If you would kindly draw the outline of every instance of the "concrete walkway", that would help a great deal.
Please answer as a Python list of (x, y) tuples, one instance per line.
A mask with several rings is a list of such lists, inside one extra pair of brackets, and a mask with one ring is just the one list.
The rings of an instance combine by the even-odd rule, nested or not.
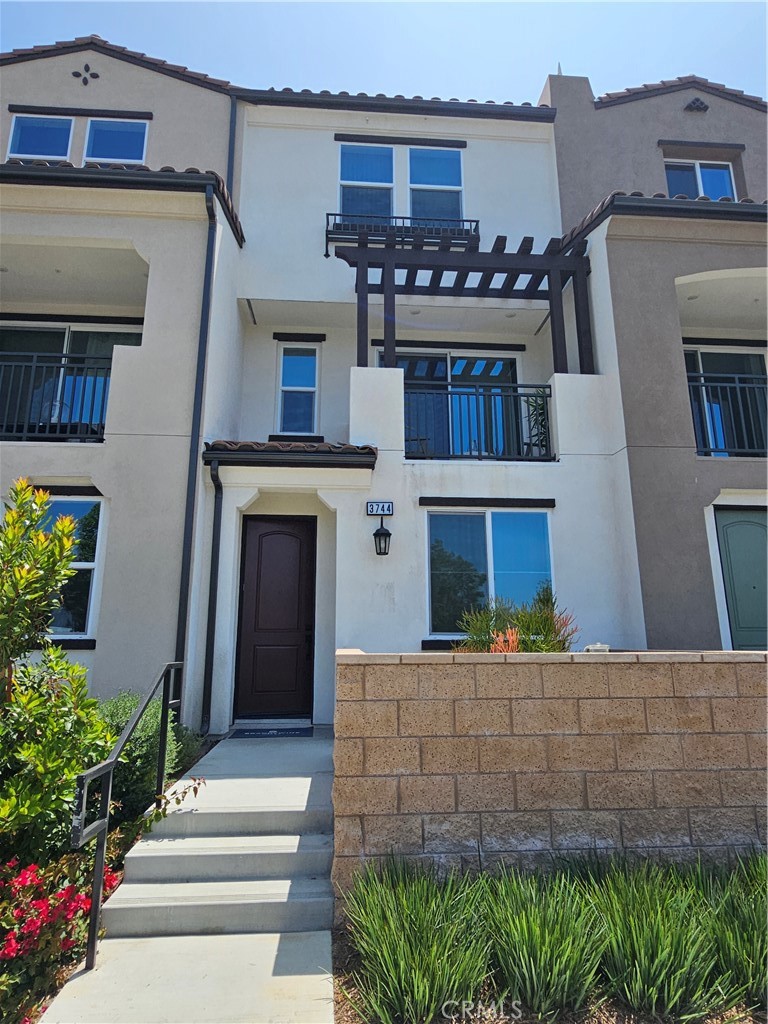
[(332, 854), (332, 739), (329, 732), (317, 728), (313, 738), (226, 739), (216, 746), (189, 773), (207, 780), (196, 801), (191, 795), (128, 854), (124, 882), (104, 906), (105, 931), (94, 972), (78, 971), (59, 993), (43, 1017), (43, 1024), (334, 1024), (331, 947), (332, 896), (329, 877)]

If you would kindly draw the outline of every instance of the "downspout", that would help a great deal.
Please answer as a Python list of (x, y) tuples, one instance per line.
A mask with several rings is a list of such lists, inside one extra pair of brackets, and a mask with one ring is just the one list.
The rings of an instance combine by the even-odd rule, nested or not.
[(209, 333), (212, 282), (215, 257), (216, 227), (216, 217), (213, 185), (207, 185), (205, 193), (205, 201), (208, 220), (208, 231), (201, 308), (188, 465), (179, 595), (175, 652), (175, 660), (183, 662), (186, 643), (195, 503), (196, 478), (199, 459), (199, 441), (201, 428), (205, 374)]
[(227, 190), (231, 197), (233, 188), (234, 169), (236, 134), (237, 110), (237, 98), (233, 93), (230, 97), (230, 115), (227, 162), (226, 183)]
[(219, 461), (215, 460), (210, 463), (210, 474), (214, 489), (214, 509), (212, 530), (209, 585), (203, 687), (201, 731), (204, 735), (208, 734), (210, 727), (214, 649), (216, 622), (222, 507), (223, 490), (219, 474)]

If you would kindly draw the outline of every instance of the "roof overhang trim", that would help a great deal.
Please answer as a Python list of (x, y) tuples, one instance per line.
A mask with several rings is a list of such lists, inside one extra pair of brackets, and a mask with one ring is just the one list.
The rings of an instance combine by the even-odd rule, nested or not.
[(211, 186), (227, 221), (238, 244), (242, 249), (245, 239), (243, 229), (223, 181), (220, 176), (212, 172), (148, 170), (89, 167), (42, 166), (11, 161), (0, 165), (0, 184), (34, 185), (177, 192), (204, 192)]

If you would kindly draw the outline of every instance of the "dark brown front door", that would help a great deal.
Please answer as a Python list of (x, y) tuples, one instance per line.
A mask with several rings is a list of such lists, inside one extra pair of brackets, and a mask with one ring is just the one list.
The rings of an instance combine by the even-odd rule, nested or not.
[(253, 517), (244, 519), (240, 617), (238, 640), (238, 663), (235, 708), (235, 717), (266, 716), (311, 716), (313, 688), (316, 519), (301, 517)]

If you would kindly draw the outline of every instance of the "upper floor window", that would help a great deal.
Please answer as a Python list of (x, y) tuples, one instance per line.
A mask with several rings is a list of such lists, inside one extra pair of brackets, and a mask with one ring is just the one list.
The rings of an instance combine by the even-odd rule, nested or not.
[(412, 148), (409, 153), (409, 167), (411, 216), (426, 227), (450, 226), (450, 222), (460, 220), (462, 216), (461, 192), (462, 184), (461, 153), (457, 150)]
[(98, 162), (103, 161), (130, 163), (142, 163), (145, 157), (147, 130), (147, 123), (140, 121), (92, 120), (89, 122), (85, 152), (85, 160)]
[(730, 347), (723, 349), (685, 349), (685, 358), (695, 437), (698, 454), (721, 457), (747, 456), (764, 457), (768, 448), (768, 418), (766, 362), (764, 353), (752, 350), (739, 351)]
[(71, 118), (16, 115), (13, 122), (8, 153), (8, 158), (17, 158), (67, 160), (69, 156), (73, 122)]
[(280, 365), (279, 428), (280, 433), (315, 434), (317, 403), (317, 372), (318, 352), (315, 347), (284, 346), (281, 350)]
[(667, 161), (665, 165), (668, 193), (670, 197), (682, 195), (695, 199), (703, 195), (715, 200), (722, 198), (736, 199), (731, 163), (693, 161)]
[(341, 145), (341, 213), (348, 217), (356, 218), (368, 216), (379, 218), (390, 218), (393, 211), (393, 151), (391, 147), (360, 145)]

